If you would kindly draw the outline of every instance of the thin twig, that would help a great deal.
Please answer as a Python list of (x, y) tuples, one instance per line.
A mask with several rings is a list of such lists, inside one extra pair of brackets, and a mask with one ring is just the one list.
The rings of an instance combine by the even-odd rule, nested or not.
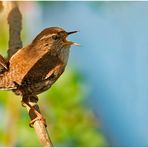
[[(10, 58), (18, 49), (22, 48), (22, 43), (20, 35), (21, 34), (22, 24), (22, 16), (17, 5), (17, 2), (11, 2), (12, 4), (12, 9), (9, 14), (8, 16), (9, 32), (9, 43), (8, 58)], [(44, 124), (44, 123), (39, 120), (36, 120), (33, 125), (34, 128), (41, 144), (44, 147), (51, 147), (53, 146), (51, 140), (50, 140), (48, 132)], [(26, 107), (29, 113), (30, 118), (33, 120), (36, 116), (34, 112), (27, 106)], [(37, 102), (31, 101), (28, 102), (28, 103), (33, 106), (36, 110), (40, 112), (39, 106), (38, 106)]]

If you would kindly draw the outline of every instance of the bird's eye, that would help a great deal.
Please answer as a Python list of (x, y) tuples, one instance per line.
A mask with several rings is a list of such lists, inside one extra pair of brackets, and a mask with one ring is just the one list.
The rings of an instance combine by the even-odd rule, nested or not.
[(53, 34), (52, 39), (56, 40), (60, 37), (58, 35), (54, 35)]

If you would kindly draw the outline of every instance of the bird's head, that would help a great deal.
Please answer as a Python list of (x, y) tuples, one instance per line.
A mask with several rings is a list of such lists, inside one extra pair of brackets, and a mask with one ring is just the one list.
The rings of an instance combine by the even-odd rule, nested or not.
[(50, 44), (52, 47), (52, 45), (57, 46), (64, 46), (62, 47), (66, 46), (64, 47), (68, 46), (73, 45), (79, 46), (80, 45), (74, 42), (70, 41), (67, 40), (67, 37), (72, 34), (79, 32), (77, 31), (66, 32), (64, 29), (57, 27), (52, 27), (44, 29), (41, 33), (39, 33), (35, 39), (34, 38), (33, 43), (36, 43), (38, 41), (42, 42), (46, 44)]

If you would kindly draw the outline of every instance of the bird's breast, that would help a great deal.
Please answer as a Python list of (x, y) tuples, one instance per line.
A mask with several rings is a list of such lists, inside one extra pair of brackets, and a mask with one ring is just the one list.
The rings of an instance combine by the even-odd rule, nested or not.
[(62, 62), (66, 65), (69, 57), (69, 54), (70, 46), (66, 46), (68, 47), (63, 47), (60, 51), (59, 55), (58, 56)]

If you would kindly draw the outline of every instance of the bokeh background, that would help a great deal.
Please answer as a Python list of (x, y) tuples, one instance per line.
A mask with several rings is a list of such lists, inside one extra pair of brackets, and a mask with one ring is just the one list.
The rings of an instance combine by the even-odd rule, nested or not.
[[(148, 2), (111, 2), (107, 1), (101, 2), (97, 1), (77, 2), (64, 1), (60, 2), (53, 1), (45, 2), (18, 2), (23, 16), (23, 25), (22, 38), (24, 46), (30, 43), (35, 36), (43, 29), (52, 26), (64, 27), (66, 31), (80, 30), (80, 32), (68, 38), (81, 44), (81, 47), (72, 46), (69, 62), (65, 72), (51, 89), (39, 96), (39, 103), (42, 112), (45, 116), (47, 120), (49, 133), (55, 146), (148, 146), (148, 58)], [(16, 96), (11, 92), (0, 91), (0, 146), (40, 146), (33, 129), (29, 128), (28, 124), (30, 120), (25, 109), (20, 105), (21, 98)], [(6, 51), (8, 47), (8, 27), (5, 15), (1, 11), (0, 16), (0, 52), (6, 56)]]

